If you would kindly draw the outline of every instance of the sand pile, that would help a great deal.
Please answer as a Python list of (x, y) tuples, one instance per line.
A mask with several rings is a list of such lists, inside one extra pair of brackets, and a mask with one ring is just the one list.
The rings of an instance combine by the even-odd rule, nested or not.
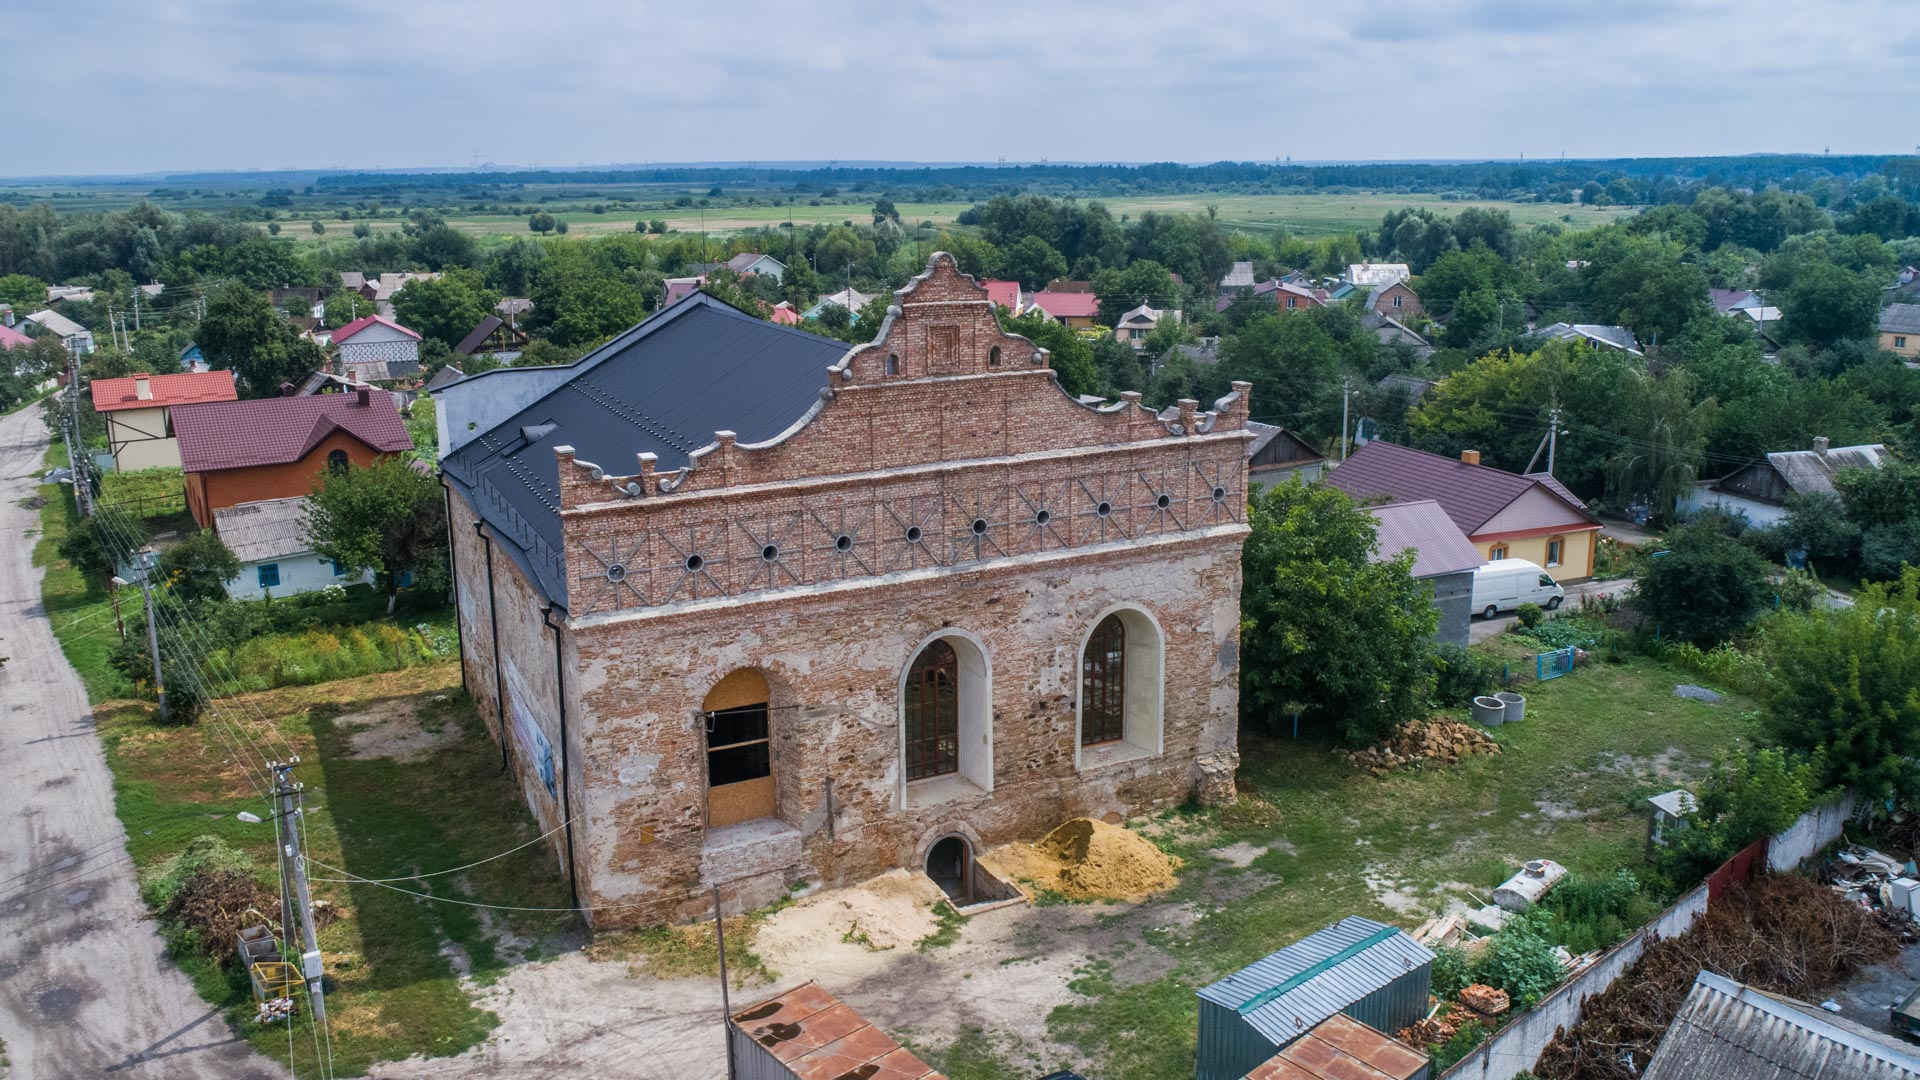
[(980, 861), (1003, 880), (1017, 881), (1028, 888), (1057, 893), (1075, 900), (1138, 899), (1174, 886), (1178, 861), (1145, 839), (1127, 829), (1086, 818), (1076, 818), (1061, 825), (1036, 844), (1013, 843), (988, 851)]
[(944, 893), (925, 877), (897, 868), (853, 887), (816, 893), (772, 915), (758, 928), (754, 949), (780, 970), (795, 969), (826, 955), (852, 948), (864, 952), (882, 952), (912, 945), (938, 928), (932, 905), (945, 899)]

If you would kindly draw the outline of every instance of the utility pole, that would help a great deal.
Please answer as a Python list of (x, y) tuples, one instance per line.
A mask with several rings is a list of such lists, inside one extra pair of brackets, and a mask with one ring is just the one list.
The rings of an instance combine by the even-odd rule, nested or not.
[(1556, 403), (1550, 409), (1550, 426), (1548, 434), (1547, 467), (1547, 472), (1549, 476), (1553, 475), (1555, 467), (1560, 411)]
[(144, 594), (147, 634), (155, 688), (158, 700), (158, 719), (164, 725), (168, 719), (168, 704), (162, 674), (161, 663), (157, 637), (156, 616), (150, 582), (151, 572), (154, 562), (153, 553), (148, 549), (133, 554), (139, 571), (138, 580)]
[(731, 1035), (731, 1015), (726, 964), (723, 919), (719, 886), (713, 888), (716, 937), (719, 959), (720, 986), (723, 1006), (723, 1033), (726, 1037), (727, 1051), (727, 1080), (733, 1080), (738, 1076)]
[(1340, 450), (1340, 460), (1345, 461), (1348, 455), (1348, 423), (1349, 413), (1350, 379), (1344, 377), (1341, 384), (1342, 394), (1342, 430)]
[[(300, 761), (297, 756), (287, 762), (271, 764), (275, 777), (275, 801), (281, 832), (280, 856), (283, 885), (283, 907), (291, 907), (294, 920), (299, 923), (303, 950), (300, 957), (300, 968), (307, 985), (314, 1021), (324, 1029), (326, 1022), (324, 996), (322, 955), (317, 944), (304, 858), (300, 845), (298, 819), (302, 811), (299, 803), (304, 786), (291, 782), (290, 771)], [(289, 904), (287, 882), (290, 875), (293, 900)], [(283, 934), (290, 936), (291, 931), (283, 926)]]

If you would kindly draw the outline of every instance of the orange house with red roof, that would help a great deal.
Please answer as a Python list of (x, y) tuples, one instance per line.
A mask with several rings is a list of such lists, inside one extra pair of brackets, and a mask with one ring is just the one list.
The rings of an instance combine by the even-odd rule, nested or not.
[(411, 449), (412, 441), (389, 393), (362, 388), (354, 393), (286, 397), (192, 405), (179, 408), (174, 415), (189, 509), (202, 528), (214, 528), (214, 511), (240, 503), (309, 495), (326, 470), (365, 467), (385, 456)]

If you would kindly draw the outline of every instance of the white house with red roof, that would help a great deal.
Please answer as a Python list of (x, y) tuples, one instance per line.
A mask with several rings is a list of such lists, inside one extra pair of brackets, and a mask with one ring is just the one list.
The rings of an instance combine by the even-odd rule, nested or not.
[(338, 350), (340, 373), (364, 383), (389, 383), (417, 377), (420, 371), (419, 352), (420, 334), (382, 315), (368, 315), (352, 321), (332, 333), (331, 344)]
[(1038, 309), (1051, 319), (1074, 329), (1088, 329), (1093, 327), (1099, 311), (1098, 296), (1091, 292), (1058, 292), (1050, 290), (1044, 290), (1030, 295), (1028, 311)]
[(175, 406), (207, 402), (234, 401), (237, 397), (233, 372), (226, 370), (156, 375), (141, 373), (127, 377), (94, 380), (90, 386), (94, 409), (105, 417), (110, 449), (118, 470), (125, 471), (150, 468), (179, 467), (182, 463), (171, 412)]

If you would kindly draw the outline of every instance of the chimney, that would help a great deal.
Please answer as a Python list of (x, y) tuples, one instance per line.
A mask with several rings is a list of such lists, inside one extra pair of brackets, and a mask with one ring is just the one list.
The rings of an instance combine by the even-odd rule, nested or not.
[(1814, 437), (1813, 442), (1813, 449), (1816, 454), (1823, 458), (1827, 455), (1829, 449), (1830, 443), (1829, 437), (1823, 435)]
[(9, 305), (0, 305), (0, 317), (4, 317), (4, 324), (10, 328), (15, 325), (15, 314), (13, 308)]
[(357, 405), (361, 407), (369, 407), (371, 391), (369, 387), (363, 385), (356, 390), (357, 401)]
[(1477, 465), (1481, 464), (1481, 453), (1476, 449), (1470, 449), (1461, 451), (1460, 458), (1461, 462), (1472, 465)]
[(151, 375), (146, 373), (134, 375), (135, 398), (143, 401), (152, 400), (153, 396), (151, 385)]

